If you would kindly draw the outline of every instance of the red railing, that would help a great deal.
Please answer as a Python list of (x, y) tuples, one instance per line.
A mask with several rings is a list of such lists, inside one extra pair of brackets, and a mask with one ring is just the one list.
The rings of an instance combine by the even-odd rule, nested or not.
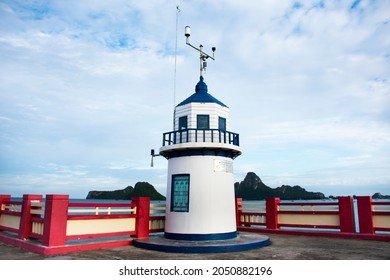
[[(372, 202), (372, 204), (374, 208), (373, 212), (372, 212), (374, 220), (375, 221), (375, 218), (384, 217), (388, 217), (390, 214), (390, 202), (383, 202), (375, 201), (377, 202)], [(379, 225), (375, 225), (375, 222), (373, 227), (374, 232), (376, 232), (381, 231), (390, 233), (390, 228), (389, 228), (386, 226), (381, 226), (382, 223), (379, 223)], [(386, 208), (386, 210), (381, 210), (377, 209), (381, 206), (385, 206)]]
[[(148, 197), (134, 197), (131, 203), (69, 203), (69, 195), (47, 195), (43, 204), (41, 195), (24, 195), (22, 202), (11, 201), (10, 195), (0, 195), (0, 237), (0, 241), (10, 243), (41, 254), (54, 254), (91, 249), (128, 245), (132, 242), (130, 237), (137, 238), (145, 238), (149, 237), (150, 201)], [(71, 240), (85, 240), (85, 242), (70, 246), (67, 242)], [(17, 236), (3, 235), (1, 231), (18, 234)], [(108, 238), (118, 236), (129, 237), (118, 240)], [(41, 242), (26, 242), (27, 239), (35, 239)], [(93, 243), (89, 241), (94, 238)], [(93, 226), (88, 227), (89, 223)]]
[(22, 202), (20, 201), (11, 201), (11, 196), (9, 195), (0, 195), (0, 214), (3, 218), (3, 220), (1, 224), (0, 225), (0, 230), (12, 232), (17, 233), (19, 232), (18, 222), (21, 218), (22, 214)]
[(354, 205), (354, 201), (352, 197), (339, 197), (337, 202), (281, 202), (279, 198), (270, 198), (266, 199), (265, 203), (257, 202), (243, 202), (242, 199), (237, 199), (237, 226), (239, 230), (250, 231), (299, 234), (318, 235), (325, 235), (339, 237), (350, 237), (385, 240), (390, 240), (390, 202), (372, 202), (371, 197), (357, 197), (356, 201), (357, 205), (357, 214)]
[(151, 233), (164, 232), (165, 222), (165, 202), (163, 203), (154, 203), (150, 205), (149, 232)]
[[(0, 195), (0, 240), (42, 254), (57, 254), (85, 250), (128, 245), (132, 243), (132, 238), (148, 238), (150, 233), (164, 231), (165, 213), (165, 204), (150, 204), (149, 198), (141, 197), (135, 198), (127, 203), (79, 203), (69, 202), (69, 195), (47, 195), (44, 203), (41, 195), (24, 195), (22, 201), (12, 201), (10, 195)], [(282, 201), (278, 198), (269, 198), (264, 202), (243, 202), (241, 198), (236, 200), (236, 217), (238, 230), (261, 232), (299, 234), (354, 238), (363, 238), (390, 241), (390, 202), (378, 201), (373, 202), (371, 197), (365, 196), (356, 198), (356, 212), (353, 197), (340, 197), (336, 202), (288, 202)], [(28, 239), (35, 239), (39, 242), (28, 242)], [(125, 236), (120, 240), (111, 237)], [(75, 246), (73, 240), (80, 240)], [(104, 223), (104, 230), (100, 228)]]
[[(129, 219), (138, 217), (136, 214), (137, 204), (133, 202), (134, 203), (68, 203), (68, 212), (67, 221), (86, 221), (108, 219)], [(97, 233), (90, 232), (82, 234), (67, 234), (66, 240), (75, 240), (95, 238), (101, 238), (119, 236), (133, 236), (137, 234), (135, 230), (121, 230), (112, 230), (111, 232)]]
[(360, 233), (370, 235), (377, 233), (378, 231), (390, 233), (390, 226), (388, 226), (388, 219), (390, 216), (390, 202), (372, 201), (372, 198), (368, 196), (364, 197), (360, 196), (361, 197), (357, 197), (358, 204), (359, 226)]

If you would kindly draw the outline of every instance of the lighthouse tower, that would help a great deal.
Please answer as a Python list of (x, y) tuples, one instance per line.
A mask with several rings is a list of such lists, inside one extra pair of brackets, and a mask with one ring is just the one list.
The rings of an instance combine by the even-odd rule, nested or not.
[(229, 108), (223, 103), (209, 94), (207, 85), (204, 81), (203, 74), (207, 64), (206, 59), (210, 58), (214, 60), (215, 47), (212, 48), (213, 56), (204, 53), (202, 44), (198, 49), (189, 43), (190, 29), (188, 25), (185, 29), (186, 44), (200, 52), (200, 79), (195, 88), (195, 92), (175, 107), (173, 131), (164, 133), (162, 146), (159, 154), (168, 159), (167, 193), (165, 227), (165, 238), (179, 240), (223, 240), (237, 237), (236, 225), (233, 165), (233, 159), (241, 154), (239, 146), (239, 135), (229, 130)]
[(233, 159), (241, 154), (239, 143), (239, 134), (229, 131), (229, 108), (223, 103), (208, 93), (208, 88), (202, 75), (195, 88), (195, 93), (190, 96), (175, 107), (174, 131), (163, 133), (163, 145), (160, 149), (160, 154), (168, 159), (168, 174), (165, 227), (165, 238), (181, 240), (219, 240), (237, 237), (236, 225), (233, 166)]
[(207, 65), (206, 59), (213, 59), (216, 48), (212, 48), (213, 56), (204, 53), (202, 44), (197, 48), (189, 43), (190, 27), (185, 27), (186, 44), (200, 52), (200, 78), (195, 87), (195, 92), (175, 107), (174, 114), (173, 131), (163, 133), (162, 146), (157, 155), (151, 149), (152, 163), (155, 156), (164, 156), (168, 161), (167, 188), (165, 217), (164, 236), (155, 236), (145, 239), (136, 239), (132, 242), (137, 247), (159, 251), (195, 253), (206, 252), (228, 252), (258, 248), (269, 245), (269, 237), (251, 233), (237, 233), (235, 193), (234, 189), (233, 160), (241, 154), (238, 134), (229, 130), (230, 123), (229, 108), (223, 103), (211, 95), (205, 82), (203, 73)]

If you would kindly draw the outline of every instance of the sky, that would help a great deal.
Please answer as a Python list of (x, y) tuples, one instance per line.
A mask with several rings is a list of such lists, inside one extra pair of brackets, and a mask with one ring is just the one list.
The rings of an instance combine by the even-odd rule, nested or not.
[(314, 1), (267, 0), (261, 1), (152, 0), (148, 1), (113, 0), (0, 0), (0, 193), (15, 196), (26, 194), (69, 194), (71, 198), (85, 198), (89, 190), (115, 190), (144, 181), (151, 183), (164, 195), (167, 181), (167, 160), (162, 157), (154, 158), (154, 167), (150, 167), (150, 148), (157, 150), (162, 146), (162, 133), (172, 131), (173, 107), (194, 93), (199, 77), (199, 54), (185, 44), (184, 26), (191, 26), (190, 43), (203, 46), (206, 53), (216, 46), (215, 61), (209, 61), (204, 77), (210, 93), (230, 108), (230, 130), (240, 134), (241, 155), (233, 161), (235, 182), (243, 181), (247, 172), (255, 172), (265, 184), (273, 188), (283, 185), (299, 185), (309, 191), (321, 192), (327, 195), (371, 195), (377, 192), (390, 195), (390, 2), (386, 0)]

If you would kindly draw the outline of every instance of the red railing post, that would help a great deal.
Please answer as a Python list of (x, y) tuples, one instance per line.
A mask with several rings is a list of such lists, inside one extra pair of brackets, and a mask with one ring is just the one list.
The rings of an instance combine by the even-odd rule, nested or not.
[(40, 201), (41, 203), (42, 199), (42, 195), (41, 195), (24, 194), (22, 202), (21, 215), (19, 227), (18, 238), (23, 240), (28, 239), (29, 235), (31, 232), (32, 228), (31, 217), (32, 217), (31, 210), (31, 204), (33, 200)]
[(45, 246), (60, 246), (66, 244), (66, 232), (68, 211), (69, 195), (46, 195), (44, 222), (43, 236), (42, 243)]
[(4, 210), (3, 204), (8, 203), (9, 203), (11, 199), (11, 195), (8, 195), (0, 194), (0, 210)]
[(236, 198), (235, 204), (236, 216), (236, 225), (238, 228), (241, 224), (240, 217), (241, 219), (242, 207), (242, 198)]
[(340, 230), (343, 233), (355, 233), (355, 221), (354, 212), (353, 197), (351, 196), (346, 196), (342, 197), (338, 197), (339, 216)]
[(359, 232), (362, 234), (374, 234), (373, 219), (372, 198), (371, 196), (358, 196), (357, 199), (358, 216), (359, 226)]
[(278, 229), (278, 213), (280, 201), (280, 198), (266, 198), (266, 225), (267, 229)]
[(133, 197), (132, 200), (136, 205), (136, 238), (148, 238), (149, 236), (149, 232), (150, 210), (150, 198), (148, 197)]
[[(0, 226), (1, 224), (1, 210), (4, 210), (5, 209), (4, 204), (9, 203), (11, 199), (11, 196), (9, 195), (0, 194)], [(1, 232), (1, 228), (0, 230)]]

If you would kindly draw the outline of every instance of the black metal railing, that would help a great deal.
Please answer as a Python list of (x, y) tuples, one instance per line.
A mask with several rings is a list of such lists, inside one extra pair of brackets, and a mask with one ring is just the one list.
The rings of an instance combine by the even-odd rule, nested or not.
[(168, 132), (163, 134), (163, 141), (162, 145), (165, 146), (176, 144), (185, 143), (195, 142), (208, 143), (220, 143), (231, 144), (239, 147), (239, 134), (227, 131), (216, 129), (183, 129), (185, 130), (180, 130)]

